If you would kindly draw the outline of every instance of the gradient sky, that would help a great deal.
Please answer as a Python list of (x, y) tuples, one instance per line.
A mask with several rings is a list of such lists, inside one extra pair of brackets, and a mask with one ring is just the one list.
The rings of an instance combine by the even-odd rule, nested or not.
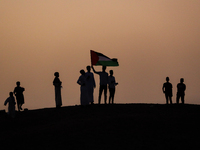
[[(0, 84), (0, 109), (8, 108), (3, 105), (10, 91), (13, 91), (17, 81), (21, 81), (21, 86), (25, 88), (24, 96), (25, 100), (24, 108), (33, 109), (51, 107), (55, 106), (53, 81), (54, 77), (54, 72), (58, 71), (60, 74), (60, 79), (63, 83), (62, 96), (63, 102), (63, 106), (76, 105), (80, 105), (80, 87), (76, 82), (80, 75), (79, 70), (83, 69), (90, 64), (90, 51), (91, 49), (104, 54), (112, 58), (118, 58), (120, 67), (108, 67), (107, 71), (113, 68), (116, 79), (119, 84), (116, 90), (115, 103), (156, 103), (165, 104), (165, 98), (162, 92), (162, 86), (165, 81), (166, 76), (170, 76), (170, 81), (173, 85), (173, 102), (175, 102), (176, 92), (176, 86), (180, 79), (184, 77), (187, 88), (186, 91), (186, 103), (195, 104), (200, 104), (200, 41), (199, 43), (200, 35), (200, 0), (100, 0), (96, 1), (92, 0), (29, 0), (9, 0), (11, 1), (0, 0), (0, 69), (1, 73)], [(98, 95), (98, 85), (94, 94), (96, 104)], [(95, 74), (96, 84), (99, 85), (99, 76)], [(101, 67), (95, 67), (96, 71), (101, 71)]]

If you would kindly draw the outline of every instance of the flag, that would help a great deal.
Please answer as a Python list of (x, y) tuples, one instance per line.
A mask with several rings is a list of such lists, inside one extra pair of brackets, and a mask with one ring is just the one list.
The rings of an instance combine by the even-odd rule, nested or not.
[(91, 56), (91, 61), (92, 65), (99, 66), (119, 66), (119, 65), (116, 58), (111, 59), (108, 57), (100, 53), (96, 52), (92, 50), (90, 50)]

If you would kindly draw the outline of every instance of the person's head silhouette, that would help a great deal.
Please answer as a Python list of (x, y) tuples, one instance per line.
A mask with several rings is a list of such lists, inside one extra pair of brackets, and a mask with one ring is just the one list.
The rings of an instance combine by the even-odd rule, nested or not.
[(20, 85), (20, 82), (18, 81), (17, 80), (16, 84), (19, 88)]
[(184, 78), (181, 78), (180, 81), (182, 84), (184, 82)]
[(13, 97), (13, 92), (11, 92), (9, 93), (10, 97)]
[(91, 67), (89, 66), (86, 67), (86, 68), (89, 73), (91, 71)]
[(113, 70), (110, 70), (110, 76), (113, 76)]
[(169, 82), (169, 77), (166, 77), (166, 81)]
[(106, 68), (106, 66), (102, 66), (102, 71), (105, 72)]
[(83, 76), (85, 73), (85, 71), (84, 70), (80, 70), (80, 72)]
[(55, 72), (54, 75), (55, 77), (59, 77), (59, 73), (57, 72)]

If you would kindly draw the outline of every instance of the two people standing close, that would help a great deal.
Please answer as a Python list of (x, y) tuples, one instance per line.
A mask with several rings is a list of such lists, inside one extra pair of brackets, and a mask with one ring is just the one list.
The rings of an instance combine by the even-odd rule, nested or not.
[(81, 105), (85, 105), (92, 104), (94, 103), (94, 99), (93, 92), (94, 94), (94, 89), (96, 86), (93, 73), (91, 71), (91, 67), (93, 71), (93, 72), (99, 75), (100, 79), (100, 83), (98, 100), (98, 104), (102, 103), (101, 102), (101, 98), (103, 91), (104, 93), (104, 101), (106, 105), (107, 103), (107, 85), (109, 84), (110, 97), (109, 98), (109, 103), (114, 103), (115, 86), (119, 83), (115, 83), (115, 79), (113, 75), (113, 71), (110, 71), (110, 76), (108, 76), (108, 74), (106, 71), (106, 66), (102, 66), (102, 72), (97, 72), (94, 68), (94, 67), (87, 66), (86, 68), (87, 70), (86, 74), (84, 70), (82, 70), (80, 71), (81, 75), (78, 80), (77, 83), (81, 86), (80, 89), (81, 92), (80, 97)]
[[(80, 86), (81, 84), (81, 105), (85, 105), (89, 104), (89, 101), (92, 105), (94, 101), (93, 95), (94, 91), (94, 89), (96, 86), (93, 73), (90, 72), (92, 67), (93, 72), (99, 75), (100, 79), (100, 83), (98, 100), (98, 104), (102, 103), (101, 102), (101, 98), (103, 91), (104, 93), (104, 101), (106, 105), (107, 103), (107, 86), (109, 83), (109, 89), (110, 93), (109, 100), (109, 104), (112, 103), (113, 105), (114, 101), (115, 87), (118, 83), (115, 82), (115, 79), (113, 75), (113, 71), (111, 69), (110, 74), (110, 76), (108, 76), (108, 74), (106, 71), (106, 66), (102, 66), (102, 72), (97, 72), (94, 68), (94, 67), (87, 66), (87, 73), (84, 73), (84, 70), (82, 70), (80, 71), (81, 75), (78, 80), (77, 82)], [(83, 103), (84, 101), (84, 104)]]
[(94, 72), (95, 73), (99, 75), (100, 79), (99, 95), (98, 100), (98, 104), (102, 103), (101, 102), (101, 97), (104, 90), (104, 101), (106, 105), (107, 103), (107, 84), (108, 86), (110, 95), (109, 96), (109, 104), (114, 104), (115, 87), (115, 86), (119, 84), (117, 82), (116, 84), (115, 77), (113, 75), (114, 71), (113, 73), (113, 70), (110, 70), (110, 76), (108, 76), (108, 73), (106, 71), (106, 66), (102, 66), (102, 72), (98, 72), (94, 69), (93, 65), (92, 68)]
[(94, 90), (95, 86), (96, 88), (96, 84), (95, 82), (93, 73), (91, 72), (91, 68), (92, 67), (88, 66), (86, 67), (87, 71), (86, 74), (84, 70), (80, 70), (80, 73), (81, 75), (77, 81), (77, 82), (80, 86), (80, 97), (81, 105), (85, 105), (94, 104), (94, 95), (93, 97)]
[[(15, 104), (16, 106), (15, 98), (16, 96), (16, 98), (18, 110), (19, 111), (23, 110), (22, 107), (22, 106), (24, 103), (24, 97), (23, 93), (25, 90), (24, 88), (20, 86), (20, 82), (18, 80), (16, 83), (17, 86), (14, 89), (14, 91), (9, 93), (9, 97), (5, 100), (4, 105), (6, 106), (8, 103), (8, 115), (13, 118), (15, 117)], [(15, 94), (15, 97), (14, 96)]]
[[(169, 81), (169, 77), (166, 77), (166, 81), (163, 85), (162, 90), (165, 95), (166, 101), (166, 103), (167, 105), (169, 100), (170, 102), (171, 105), (172, 103), (172, 96), (173, 96), (172, 92), (172, 88), (173, 88), (171, 83)], [(181, 97), (181, 101), (183, 105), (185, 103), (184, 98), (185, 94), (186, 86), (183, 82), (184, 82), (184, 80), (182, 77), (180, 80), (180, 83), (177, 84), (177, 92), (176, 99), (176, 103), (179, 104), (179, 100)]]
[(99, 75), (100, 79), (99, 95), (98, 100), (98, 104), (102, 103), (101, 102), (101, 98), (103, 90), (104, 92), (104, 101), (106, 105), (107, 103), (107, 91), (108, 77), (108, 73), (106, 71), (106, 66), (102, 66), (102, 72), (97, 72), (92, 65), (93, 72)]

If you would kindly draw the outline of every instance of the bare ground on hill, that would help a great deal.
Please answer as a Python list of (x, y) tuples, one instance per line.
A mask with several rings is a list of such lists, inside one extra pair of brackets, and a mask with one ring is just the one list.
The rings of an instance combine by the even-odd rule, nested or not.
[(113, 105), (94, 105), (86, 107), (74, 106), (63, 107), (59, 109), (52, 108), (24, 111), (17, 114), (15, 119), (8, 118), (6, 114), (0, 114), (0, 125), (1, 129), (0, 136), (0, 148), (19, 149), (77, 149), (91, 149), (95, 150), (116, 149), (152, 149), (150, 148), (163, 150), (176, 149), (196, 149), (199, 147), (200, 133), (200, 105), (172, 105), (150, 104), (115, 104)]

